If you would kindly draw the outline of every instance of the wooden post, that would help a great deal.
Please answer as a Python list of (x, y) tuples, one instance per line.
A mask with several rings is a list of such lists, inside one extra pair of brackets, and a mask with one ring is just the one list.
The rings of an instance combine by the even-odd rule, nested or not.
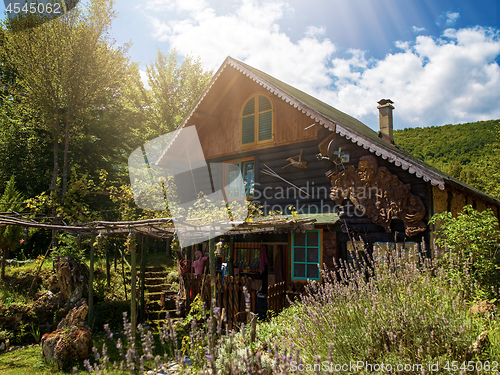
[(96, 233), (92, 231), (92, 234), (89, 264), (89, 274), (88, 297), (88, 326), (92, 328), (93, 324), (93, 287), (94, 265), (94, 257), (96, 237)]
[(104, 246), (106, 258), (106, 273), (107, 287), (109, 290), (111, 281), (110, 272), (111, 267), (110, 258), (108, 244), (108, 240), (106, 239), (104, 243)]
[(125, 302), (128, 298), (127, 297), (127, 284), (125, 274), (125, 261), (124, 257), (125, 255), (125, 251), (123, 250), (124, 251), (120, 251), (121, 257), (121, 261), (122, 275), (125, 298)]
[(171, 240), (169, 239), (167, 239), (165, 240), (166, 244), (166, 256), (169, 260), (170, 259), (172, 258), (171, 247)]
[[(142, 236), (141, 254), (140, 273), (141, 271), (140, 280), (140, 318), (141, 322), (145, 322), (145, 284), (144, 286), (145, 280), (145, 262), (146, 264), (145, 254), (147, 254), (147, 248), (149, 244), (148, 237), (145, 238), (145, 240)], [(144, 242), (146, 242), (146, 252), (144, 249)]]
[(234, 237), (232, 236), (230, 236), (229, 244), (228, 261), (228, 275), (230, 276), (234, 276)]
[[(215, 239), (213, 238), (214, 232), (212, 225), (210, 229), (209, 250), (209, 267), (211, 283), (211, 300), (215, 299), (215, 245)], [(211, 312), (211, 314), (213, 309), (212, 307)]]
[(135, 340), (136, 334), (137, 323), (136, 308), (137, 304), (136, 295), (136, 276), (137, 272), (136, 265), (136, 257), (135, 240), (135, 236), (132, 230), (129, 234), (129, 247), (131, 255), (131, 321), (132, 335)]
[(114, 252), (114, 266), (115, 274), (117, 271), (117, 262), (118, 254), (118, 250), (117, 246), (118, 246), (116, 241), (113, 242)]

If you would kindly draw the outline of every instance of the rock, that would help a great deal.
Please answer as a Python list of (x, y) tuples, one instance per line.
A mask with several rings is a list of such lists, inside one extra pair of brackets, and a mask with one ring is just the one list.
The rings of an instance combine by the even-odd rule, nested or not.
[(59, 324), (57, 330), (51, 333), (43, 334), (41, 342), (41, 348), (42, 354), (47, 362), (55, 361), (61, 370), (67, 364), (75, 359), (84, 359), (89, 357), (92, 351), (93, 342), (90, 328), (86, 326), (84, 320), (88, 310), (88, 306), (84, 303), (79, 307), (74, 307)]
[(471, 360), (474, 356), (480, 354), (483, 348), (489, 343), (488, 332), (489, 331), (484, 331), (479, 335), (477, 339), (468, 349), (468, 350), (466, 354), (466, 359), (467, 361)]
[(53, 274), (49, 277), (48, 282), (48, 290), (49, 290), (53, 293), (57, 293), (60, 289), (60, 288), (57, 276), (56, 274)]
[(491, 313), (495, 311), (495, 305), (492, 303), (486, 300), (484, 300), (474, 305), (470, 308), (470, 312), (473, 313), (478, 314), (487, 314)]
[(86, 265), (78, 263), (69, 257), (65, 257), (57, 262), (54, 266), (55, 274), (57, 278), (58, 287), (60, 291), (59, 296), (61, 304), (64, 304), (72, 306), (76, 305), (84, 296), (87, 292), (88, 286), (88, 279), (89, 271)]
[(4, 339), (0, 338), (0, 353), (6, 351), (10, 350), (9, 349), (10, 344), (10, 340), (6, 338), (7, 339)]
[(79, 308), (75, 307), (66, 315), (57, 326), (57, 330), (63, 329), (66, 326), (86, 327), (85, 322), (85, 318), (88, 311), (88, 307), (84, 302)]

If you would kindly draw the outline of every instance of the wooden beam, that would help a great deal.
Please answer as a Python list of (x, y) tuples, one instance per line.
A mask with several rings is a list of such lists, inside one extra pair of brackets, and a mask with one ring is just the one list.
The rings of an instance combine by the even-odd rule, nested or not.
[[(215, 239), (213, 238), (214, 234), (213, 226), (211, 226), (209, 237), (210, 237), (209, 242), (209, 268), (211, 283), (211, 300), (215, 299)], [(212, 314), (213, 309), (213, 305), (210, 313)]]
[(105, 249), (106, 263), (106, 275), (107, 287), (109, 290), (110, 286), (110, 280), (111, 282), (110, 272), (111, 266), (110, 261), (110, 257), (108, 243), (107, 239), (106, 238), (104, 245)]

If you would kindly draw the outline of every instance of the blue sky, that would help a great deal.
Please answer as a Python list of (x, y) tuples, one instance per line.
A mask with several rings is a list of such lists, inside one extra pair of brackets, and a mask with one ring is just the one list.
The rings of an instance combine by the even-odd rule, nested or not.
[(395, 128), (438, 125), (500, 118), (500, 0), (231, 0), (118, 0), (116, 6), (119, 14), (113, 25), (113, 35), (119, 45), (131, 41), (130, 55), (133, 61), (139, 62), (144, 78), (146, 65), (155, 59), (157, 48), (167, 54), (174, 46), (181, 55), (199, 56), (206, 67), (217, 69), (228, 55), (243, 61), (300, 89), (357, 118), (376, 130), (378, 126), (376, 102), (382, 98), (391, 98), (395, 104)]

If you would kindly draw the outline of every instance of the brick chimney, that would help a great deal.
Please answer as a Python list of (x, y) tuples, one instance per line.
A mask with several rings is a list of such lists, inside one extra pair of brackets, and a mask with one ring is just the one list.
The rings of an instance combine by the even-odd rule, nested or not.
[(379, 111), (379, 124), (380, 128), (379, 137), (389, 143), (394, 144), (393, 133), (393, 113), (394, 107), (392, 106), (393, 102), (389, 99), (383, 99), (378, 102), (379, 106), (377, 107)]

